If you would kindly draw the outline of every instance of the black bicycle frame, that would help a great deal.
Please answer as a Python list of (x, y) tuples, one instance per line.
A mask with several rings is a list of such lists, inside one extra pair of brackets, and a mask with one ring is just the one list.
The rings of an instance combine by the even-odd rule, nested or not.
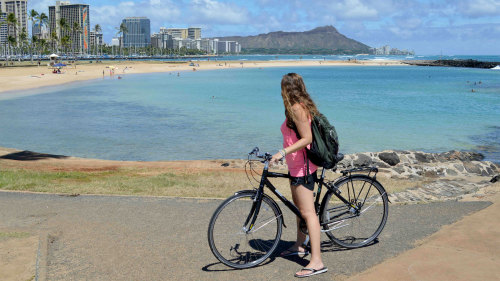
[[(278, 191), (274, 185), (270, 182), (268, 178), (290, 178), (290, 175), (281, 173), (269, 172), (269, 162), (266, 161), (258, 189), (255, 198), (253, 199), (254, 203), (246, 220), (244, 226), (248, 225), (251, 219), (250, 227), (246, 229), (249, 233), (252, 229), (259, 213), (265, 186), (275, 194), (295, 215), (301, 219), (303, 219), (302, 215), (297, 207)], [(346, 178), (349, 173), (360, 171), (372, 171), (376, 173), (379, 171), (375, 168), (362, 168), (358, 169), (354, 169), (342, 171), (343, 177), (339, 178), (331, 184), (329, 183), (325, 184), (324, 182), (326, 169), (322, 170), (320, 178), (317, 180), (318, 184), (318, 190), (316, 191), (314, 205), (317, 216), (321, 212), (319, 200), (320, 200), (321, 190), (324, 184), (328, 189), (332, 191), (335, 196), (345, 204), (357, 211), (359, 207), (348, 201), (341, 195), (337, 191), (335, 184)], [(320, 225), (330, 224), (331, 220), (327, 222), (324, 222)], [(343, 215), (342, 213), (337, 216)], [(353, 215), (354, 218), (357, 215)]]

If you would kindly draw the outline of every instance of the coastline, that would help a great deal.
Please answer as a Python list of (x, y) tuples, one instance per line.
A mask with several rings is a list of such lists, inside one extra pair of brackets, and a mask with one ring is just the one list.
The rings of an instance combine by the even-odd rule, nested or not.
[(46, 65), (34, 66), (0, 67), (0, 96), (6, 93), (15, 94), (15, 91), (28, 90), (49, 86), (55, 86), (74, 82), (98, 79), (110, 79), (110, 67), (114, 67), (114, 78), (128, 74), (171, 72), (194, 71), (224, 69), (251, 68), (286, 67), (319, 66), (402, 66), (407, 65), (399, 61), (388, 60), (386, 61), (324, 61), (320, 60), (314, 61), (310, 60), (294, 61), (241, 61), (220, 60), (216, 61), (192, 61), (196, 66), (189, 66), (190, 62), (138, 61), (105, 61), (101, 63), (90, 63), (80, 62), (75, 65), (69, 65), (63, 69), (63, 74), (52, 74), (52, 68)]

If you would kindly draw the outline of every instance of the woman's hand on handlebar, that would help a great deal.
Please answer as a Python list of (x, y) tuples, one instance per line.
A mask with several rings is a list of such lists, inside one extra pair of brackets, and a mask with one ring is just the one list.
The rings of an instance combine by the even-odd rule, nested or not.
[(270, 164), (273, 165), (278, 163), (283, 157), (281, 153), (279, 152), (277, 152), (277, 153), (273, 155), (270, 161)]

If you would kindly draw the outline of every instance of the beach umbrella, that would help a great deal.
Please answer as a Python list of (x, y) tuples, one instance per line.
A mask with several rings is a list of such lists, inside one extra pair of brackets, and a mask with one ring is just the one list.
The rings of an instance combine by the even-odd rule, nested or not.
[(66, 65), (62, 63), (58, 63), (53, 65), (56, 67), (61, 67), (66, 66)]
[(52, 58), (56, 58), (59, 57), (59, 56), (55, 54), (52, 54), (48, 57)]

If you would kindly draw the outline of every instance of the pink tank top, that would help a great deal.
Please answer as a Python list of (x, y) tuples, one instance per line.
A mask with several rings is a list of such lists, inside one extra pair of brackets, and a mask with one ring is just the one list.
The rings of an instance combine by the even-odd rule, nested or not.
[[(307, 167), (305, 160), (307, 161), (306, 151), (304, 148), (300, 150), (286, 155), (286, 160), (291, 177), (302, 177), (306, 175), (306, 171)], [(281, 126), (281, 130), (283, 137), (283, 149), (295, 143), (299, 140), (294, 130), (291, 129), (286, 126), (286, 118), (285, 121)], [(310, 161), (309, 162), (309, 174), (313, 173), (317, 170), (317, 166)], [(306, 148), (310, 148), (309, 144)]]

